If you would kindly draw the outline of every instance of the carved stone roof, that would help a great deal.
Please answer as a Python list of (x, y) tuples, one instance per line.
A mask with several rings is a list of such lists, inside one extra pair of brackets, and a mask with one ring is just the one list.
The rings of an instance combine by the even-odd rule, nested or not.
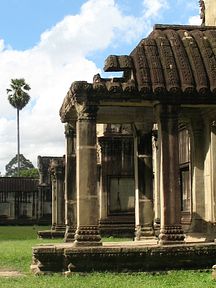
[(60, 111), (61, 118), (63, 122), (67, 121), (76, 111), (74, 103), (82, 101), (84, 94), (88, 99), (89, 103), (96, 101), (99, 106), (105, 102), (129, 102), (133, 105), (142, 104), (154, 105), (155, 101), (158, 102), (186, 104), (216, 104), (216, 27), (204, 26), (155, 25), (154, 29), (151, 34), (140, 42), (130, 55), (124, 55), (120, 56), (114, 55), (109, 56), (106, 60), (104, 70), (107, 72), (123, 71), (122, 78), (101, 78), (99, 74), (95, 75), (93, 79), (93, 83), (88, 83), (84, 81), (77, 81), (72, 84), (65, 98)]
[[(142, 40), (129, 56), (132, 58), (131, 64), (126, 64), (131, 67), (133, 66), (134, 77), (138, 91), (143, 94), (162, 95), (166, 93), (177, 94), (197, 94), (201, 96), (211, 94), (216, 95), (216, 27), (185, 26), (175, 25), (177, 26), (161, 25), (156, 25), (152, 33), (146, 38)], [(122, 69), (118, 63), (122, 63), (126, 56), (109, 56), (105, 64), (105, 71), (125, 71), (126, 68)]]

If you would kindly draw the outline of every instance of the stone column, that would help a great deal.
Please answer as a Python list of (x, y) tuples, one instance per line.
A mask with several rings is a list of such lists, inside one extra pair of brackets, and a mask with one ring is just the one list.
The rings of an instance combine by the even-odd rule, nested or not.
[(212, 211), (212, 218), (211, 220), (214, 224), (216, 221), (216, 205), (213, 203), (216, 203), (216, 181), (215, 177), (216, 165), (216, 123), (214, 120), (211, 124), (211, 172), (212, 190), (212, 198), (210, 203)]
[(179, 171), (178, 126), (178, 107), (174, 105), (157, 105), (155, 108), (156, 115), (158, 120), (158, 132), (160, 135), (159, 140), (160, 162), (160, 188), (161, 210), (161, 227), (159, 237), (159, 244), (164, 245), (169, 244), (173, 244), (184, 243), (185, 236), (182, 229), (181, 222), (181, 200), (179, 180)]
[(53, 171), (50, 170), (51, 174), (51, 181), (52, 197), (52, 221), (51, 230), (55, 230), (56, 225), (57, 221), (57, 208), (56, 204), (57, 200), (56, 202), (57, 197), (56, 192), (57, 194), (56, 185), (56, 179), (54, 174)]
[(197, 117), (193, 117), (191, 121), (192, 151), (192, 209), (192, 223), (190, 229), (191, 232), (202, 232), (206, 230), (205, 223), (205, 198), (204, 175), (205, 150), (204, 142), (205, 137), (204, 133), (205, 129), (202, 119), (201, 115), (197, 115)]
[(75, 235), (75, 239), (74, 246), (95, 246), (102, 245), (98, 227), (99, 213), (99, 203), (97, 189), (97, 157), (96, 134), (96, 117), (97, 107), (92, 104), (88, 104), (82, 102), (78, 104), (77, 112), (78, 116), (76, 129), (77, 133), (77, 162), (76, 166), (77, 184), (77, 229)]
[(136, 227), (136, 240), (142, 240), (146, 239), (153, 238), (154, 234), (153, 227), (153, 181), (152, 158), (152, 133), (151, 132), (140, 135), (134, 145), (136, 150), (135, 155), (136, 158), (135, 165), (137, 165), (137, 171), (135, 172), (137, 175), (135, 179), (137, 183), (136, 186), (138, 189), (138, 193), (135, 194), (139, 199), (136, 206), (136, 215)]
[(108, 188), (107, 179), (107, 158), (109, 157), (107, 154), (108, 144), (110, 139), (103, 136), (98, 139), (101, 150), (101, 167), (100, 186), (100, 190), (99, 192), (100, 196), (99, 215), (100, 220), (106, 219), (108, 215), (108, 197), (107, 186)]
[(158, 166), (160, 163), (160, 155), (158, 147), (158, 128), (157, 124), (154, 124), (153, 131), (152, 130), (153, 136), (153, 142), (152, 146), (153, 152), (152, 151), (153, 157), (153, 169), (154, 179), (153, 184), (154, 182), (153, 193), (153, 197), (154, 209), (153, 207), (154, 213), (154, 227), (155, 233), (157, 236), (160, 229), (160, 221), (161, 217), (160, 212), (161, 212), (160, 205), (160, 167)]
[(73, 242), (74, 240), (74, 236), (76, 229), (76, 204), (77, 206), (76, 197), (76, 166), (75, 143), (75, 135), (76, 135), (74, 126), (70, 124), (66, 124), (65, 126), (66, 146), (65, 169), (65, 220), (66, 228), (64, 240), (66, 242)]
[(53, 208), (54, 218), (55, 227), (54, 227), (56, 231), (61, 231), (65, 230), (65, 209), (64, 188), (64, 173), (65, 167), (64, 162), (64, 158), (62, 159), (52, 159), (51, 162), (51, 172), (53, 176), (53, 182), (52, 186), (54, 189), (53, 193), (54, 199), (54, 204), (55, 204)]

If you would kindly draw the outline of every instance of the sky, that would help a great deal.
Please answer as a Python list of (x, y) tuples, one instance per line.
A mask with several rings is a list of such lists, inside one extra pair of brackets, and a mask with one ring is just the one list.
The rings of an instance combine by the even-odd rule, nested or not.
[(150, 33), (153, 28), (154, 24), (200, 24), (199, 9), (199, 0), (193, 0), (83, 0), (0, 0), (0, 132), (0, 171), (3, 176), (5, 172), (5, 165), (17, 154), (16, 111), (8, 102), (6, 90), (10, 84), (10, 80), (16, 78), (24, 78), (31, 88), (29, 92), (31, 99), (27, 106), (20, 113), (21, 153), (37, 167), (37, 156), (63, 156), (65, 152), (64, 124), (60, 122), (59, 110), (72, 81), (83, 80), (92, 82), (94, 75), (98, 73), (105, 77), (112, 76), (108, 73), (104, 74), (103, 69), (104, 60), (110, 55), (128, 55), (138, 43)]

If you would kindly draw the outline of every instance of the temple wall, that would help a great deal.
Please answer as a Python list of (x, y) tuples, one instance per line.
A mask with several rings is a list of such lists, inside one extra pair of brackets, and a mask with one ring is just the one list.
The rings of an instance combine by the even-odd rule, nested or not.
[(215, 26), (216, 24), (216, 1), (214, 0), (205, 0), (205, 25), (208, 26)]

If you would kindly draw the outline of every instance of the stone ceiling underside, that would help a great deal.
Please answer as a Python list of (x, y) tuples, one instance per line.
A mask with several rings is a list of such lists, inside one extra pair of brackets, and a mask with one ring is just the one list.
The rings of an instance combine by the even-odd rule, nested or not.
[(123, 77), (117, 78), (101, 78), (99, 74), (94, 76), (93, 83), (88, 83), (84, 81), (77, 81), (72, 84), (64, 100), (60, 113), (63, 122), (66, 118), (66, 114), (70, 113), (74, 113), (74, 102), (84, 94), (87, 95), (88, 100), (96, 100), (99, 106), (107, 102), (112, 103), (118, 107), (120, 101), (133, 103), (136, 105), (141, 103), (154, 105), (155, 101), (169, 103), (190, 104), (216, 104), (216, 27), (156, 25), (152, 33), (140, 42), (130, 55), (126, 55), (120, 56), (112, 55), (106, 58), (104, 70), (107, 72), (112, 72), (123, 71)]

